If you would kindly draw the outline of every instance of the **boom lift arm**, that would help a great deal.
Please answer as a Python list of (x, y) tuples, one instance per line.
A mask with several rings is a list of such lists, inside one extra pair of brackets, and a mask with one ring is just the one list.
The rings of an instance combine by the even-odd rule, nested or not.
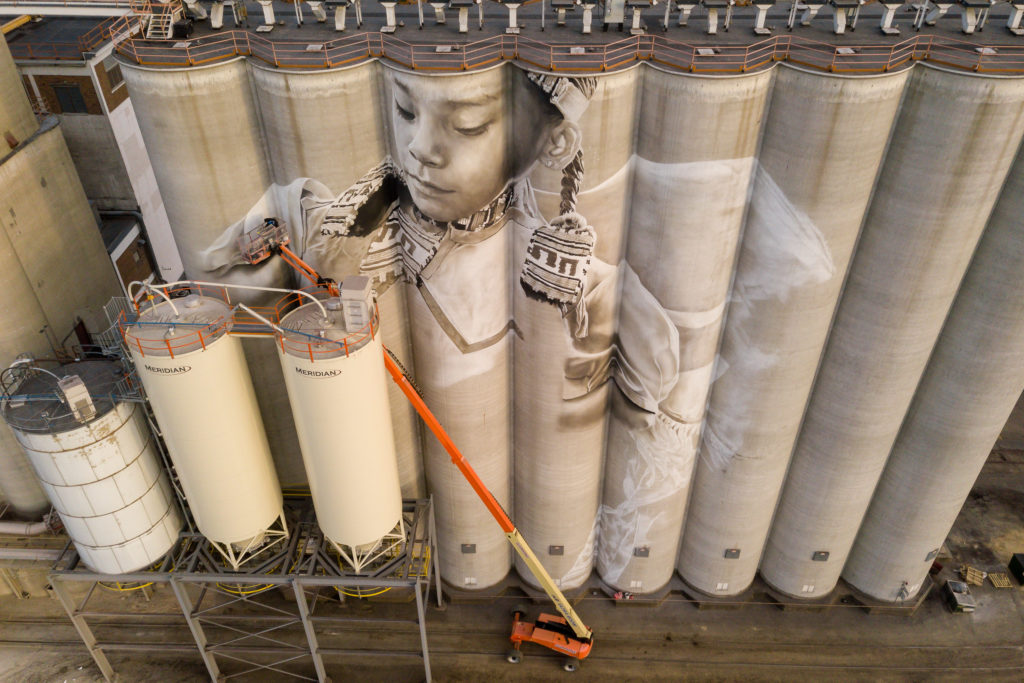
[[(520, 660), (519, 648), (522, 642), (533, 642), (572, 657), (564, 668), (575, 671), (576, 665), (589, 654), (592, 647), (592, 630), (584, 624), (507, 514), (451, 439), (392, 355), (385, 346), (384, 357), (386, 369), (427, 426), (448, 453), (453, 463), (460, 471), (502, 529), (508, 540), (554, 604), (561, 617), (542, 613), (535, 623), (521, 621), (522, 611), (516, 609), (511, 638), (514, 648), (508, 658), (512, 663)], [(324, 278), (287, 247), (289, 238), (286, 226), (274, 218), (267, 218), (262, 226), (238, 238), (238, 247), (244, 259), (251, 264), (257, 264), (276, 254), (313, 283), (326, 286), (332, 296), (338, 296), (337, 286), (333, 280)]]
[[(584, 624), (535, 554), (513, 522), (457, 447), (393, 358), (390, 351), (385, 348), (384, 359), (388, 372), (424, 422), (448, 453), (453, 463), (460, 471), (502, 529), (512, 546), (550, 598), (575, 637), (569, 637), (558, 627), (558, 623), (544, 620), (545, 615), (526, 633), (517, 627), (521, 624), (517, 615), (512, 638), (517, 650), (521, 640), (530, 640), (578, 659), (583, 659), (588, 655), (592, 646), (592, 630)], [(552, 628), (544, 628), (549, 622)], [(521, 635), (517, 641), (517, 632)]]

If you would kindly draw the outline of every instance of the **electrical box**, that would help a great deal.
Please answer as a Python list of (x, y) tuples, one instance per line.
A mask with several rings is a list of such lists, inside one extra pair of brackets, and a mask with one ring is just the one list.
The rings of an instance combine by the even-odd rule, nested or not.
[(1008, 568), (1010, 572), (1016, 579), (1018, 583), (1024, 585), (1024, 553), (1015, 553), (1008, 564)]
[(95, 417), (96, 409), (86, 386), (78, 375), (70, 375), (58, 381), (58, 386), (68, 406), (76, 420), (83, 423), (87, 422)]
[(346, 329), (351, 333), (366, 327), (373, 318), (373, 299), (374, 295), (370, 278), (363, 276), (351, 276), (344, 279), (341, 286), (341, 298)]

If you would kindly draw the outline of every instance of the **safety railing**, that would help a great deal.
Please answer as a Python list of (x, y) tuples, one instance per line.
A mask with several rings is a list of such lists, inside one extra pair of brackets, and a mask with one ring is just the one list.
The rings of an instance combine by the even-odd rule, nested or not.
[(136, 37), (122, 41), (117, 49), (125, 58), (139, 64), (155, 66), (197, 66), (245, 55), (278, 67), (323, 69), (344, 66), (380, 57), (412, 69), (426, 71), (463, 71), (481, 68), (503, 61), (516, 61), (546, 70), (570, 73), (590, 73), (608, 71), (647, 61), (683, 71), (698, 73), (742, 73), (762, 68), (778, 60), (832, 73), (884, 73), (919, 60), (982, 73), (1024, 73), (1024, 45), (983, 45), (930, 35), (920, 35), (889, 45), (835, 45), (791, 35), (780, 35), (746, 45), (694, 45), (658, 35), (638, 35), (606, 44), (545, 43), (522, 35), (499, 35), (468, 43), (423, 44), (406, 42), (390, 34), (363, 32), (320, 43), (273, 40), (251, 32), (236, 30), (183, 42), (142, 40)]
[[(278, 343), (284, 352), (314, 362), (349, 356), (375, 339), (379, 325), (379, 312), (376, 306), (368, 323), (359, 329), (348, 333), (341, 339), (330, 339), (292, 329), (284, 328), (278, 336)], [(309, 299), (297, 293), (291, 293), (279, 300), (276, 306), (276, 317), (270, 319), (276, 323), (284, 319), (286, 313), (301, 305), (309, 304)], [(313, 295), (322, 300), (330, 297), (330, 293), (325, 287), (315, 287), (302, 290)]]
[(27, 92), (28, 97), (33, 111), (37, 118), (41, 120), (51, 115), (51, 108), (45, 100), (33, 92)]
[(114, 42), (120, 55), (140, 65), (176, 67), (198, 66), (245, 55), (278, 67), (297, 69), (337, 68), (380, 57), (411, 69), (423, 71), (463, 71), (483, 68), (502, 61), (513, 61), (555, 72), (586, 73), (609, 71), (645, 61), (692, 73), (744, 73), (781, 61), (832, 73), (884, 73), (918, 60), (981, 73), (1024, 73), (1024, 45), (987, 45), (922, 34), (893, 44), (859, 45), (836, 45), (785, 33), (746, 45), (696, 45), (653, 34), (633, 36), (605, 44), (547, 43), (521, 35), (498, 35), (467, 43), (409, 43), (391, 34), (366, 31), (323, 42), (273, 40), (250, 31), (234, 30), (184, 41), (143, 39), (144, 17), (154, 11), (150, 0), (121, 0), (135, 12), (106, 20), (81, 37), (78, 44), (15, 42), (9, 46), (16, 59), (80, 60), (82, 51), (88, 51), (109, 40)]
[(91, 51), (111, 39), (111, 28), (115, 25), (120, 25), (123, 21), (125, 17), (118, 17), (116, 16), (107, 18), (84, 34), (78, 38), (78, 46), (81, 52)]
[[(186, 323), (175, 321), (160, 321), (144, 322), (137, 320), (130, 320), (123, 312), (118, 322), (125, 346), (143, 356), (173, 357), (200, 349), (206, 350), (207, 345), (223, 335), (231, 328), (232, 318), (228, 316), (209, 322)], [(191, 284), (189, 286), (161, 289), (165, 294), (174, 301), (180, 312), (183, 305), (182, 298), (191, 294), (195, 294), (220, 300), (231, 306), (230, 294), (226, 288), (207, 285)], [(176, 332), (172, 338), (148, 339), (137, 332), (152, 326), (174, 327)], [(142, 303), (136, 305), (137, 313), (141, 314), (143, 307), (148, 307), (155, 300), (160, 305), (160, 298), (149, 294)], [(170, 314), (170, 304), (163, 303)]]
[(77, 8), (94, 6), (95, 7), (113, 7), (127, 11), (132, 9), (138, 0), (3, 0), (3, 5), (7, 7), (24, 7), (26, 14), (32, 14), (31, 9), (35, 7), (58, 7)]
[(13, 58), (20, 60), (45, 60), (64, 61), (71, 60), (82, 61), (82, 51), (77, 43), (41, 42), (37, 43), (17, 41), (9, 44), (9, 48)]
[[(330, 339), (299, 330), (282, 328), (280, 323), (288, 313), (303, 305), (311, 304), (311, 298), (322, 301), (333, 297), (331, 292), (326, 286), (315, 286), (287, 293), (270, 306), (249, 306), (235, 308), (231, 298), (230, 288), (193, 283), (186, 286), (159, 288), (174, 302), (180, 312), (184, 304), (183, 297), (193, 294), (216, 299), (233, 308), (230, 315), (213, 321), (191, 323), (168, 320), (140, 321), (138, 317), (154, 303), (170, 307), (160, 296), (150, 294), (137, 306), (135, 311), (123, 310), (118, 315), (117, 325), (125, 346), (143, 356), (175, 357), (183, 354), (206, 349), (208, 345), (225, 334), (248, 336), (277, 336), (277, 342), (286, 353), (308, 359), (313, 362), (348, 356), (362, 348), (377, 336), (379, 324), (379, 313), (375, 308), (369, 322), (358, 330), (349, 332), (340, 338)], [(164, 328), (175, 327), (173, 338), (154, 339), (138, 332), (154, 326)]]

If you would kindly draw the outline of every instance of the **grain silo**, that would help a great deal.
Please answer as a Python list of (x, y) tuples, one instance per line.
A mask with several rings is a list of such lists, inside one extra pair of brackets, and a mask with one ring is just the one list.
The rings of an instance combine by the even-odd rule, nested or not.
[(396, 542), (403, 541), (401, 495), (378, 319), (368, 278), (357, 276), (345, 280), (339, 296), (327, 296), (324, 301), (305, 303), (281, 318), (278, 349), (320, 528), (350, 566), (359, 572)]
[(18, 439), (84, 563), (95, 572), (118, 574), (144, 569), (164, 556), (176, 541), (183, 521), (146, 419), (144, 404), (119, 395), (117, 385), (125, 379), (123, 364), (109, 361), (86, 361), (48, 369), (20, 364), (4, 372), (7, 378), (16, 377), (15, 396), (3, 402), (3, 417)]
[[(619, 590), (638, 593), (656, 591), (668, 582), (674, 571), (700, 429), (712, 375), (771, 76), (769, 72), (726, 78), (688, 77), (648, 68), (644, 74), (638, 117), (635, 167), (618, 330), (624, 366), (656, 367), (657, 381), (613, 391), (612, 414), (607, 437), (598, 572), (604, 581)], [(665, 137), (665, 129), (687, 131), (682, 135)]]
[[(721, 372), (712, 391), (678, 563), (679, 574), (692, 586), (708, 594), (726, 596), (742, 593), (754, 579), (829, 328), (909, 72), (874, 76), (825, 75), (787, 66), (777, 68), (721, 350)], [(802, 163), (805, 158), (823, 159), (819, 164)], [(845, 191), (837, 195), (831, 188), (841, 183)]]
[[(4, 294), (4, 305), (0, 320), (0, 367), (5, 367), (23, 352), (35, 357), (51, 356), (60, 338), (71, 328), (76, 317), (92, 320), (99, 307), (118, 291), (116, 276), (103, 247), (93, 214), (74, 168), (57, 116), (37, 119), (11, 57), (6, 40), (0, 39), (0, 216), (0, 289)], [(0, 495), (19, 518), (38, 519), (50, 506), (15, 438), (5, 425), (0, 425)]]
[(240, 341), (229, 333), (232, 326), (231, 311), (220, 288), (198, 290), (176, 300), (169, 297), (141, 311), (136, 322), (125, 325), (124, 340), (131, 353), (152, 406), (199, 531), (213, 543), (232, 567), (237, 569), (244, 561), (288, 533), (283, 527), (282, 496)]
[(908, 600), (917, 594), (1024, 386), (1024, 235), (1020, 225), (1024, 194), (1024, 155), (1019, 155), (967, 272), (888, 461), (842, 575), (850, 584), (875, 598), (886, 601)]
[[(818, 598), (834, 589), (887, 458), (985, 223), (1009, 170), (1024, 129), (1024, 80), (961, 74), (925, 64), (912, 73), (841, 300), (773, 524), (761, 569), (763, 578), (782, 593), (801, 598)], [(931, 132), (940, 126), (956, 130), (1001, 131), (1003, 135), (959, 135), (936, 138)], [(928, 183), (915, 182), (924, 168), (931, 169)]]

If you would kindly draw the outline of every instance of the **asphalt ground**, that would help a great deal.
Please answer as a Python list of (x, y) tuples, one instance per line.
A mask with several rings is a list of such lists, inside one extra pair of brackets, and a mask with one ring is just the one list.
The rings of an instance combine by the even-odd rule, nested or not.
[[(551, 606), (527, 599), (511, 579), (502, 591), (488, 590), (470, 600), (458, 599), (440, 610), (431, 602), (426, 619), (434, 681), (530, 681), (821, 680), (953, 680), (1018, 681), (1024, 679), (1024, 587), (998, 589), (989, 582), (971, 589), (979, 607), (971, 614), (952, 614), (944, 604), (940, 589), (930, 592), (915, 613), (873, 614), (839, 591), (835, 600), (811, 610), (782, 609), (756, 589), (735, 604), (704, 609), (678, 589), (655, 601), (616, 602), (595, 588), (577, 593), (576, 609), (595, 631), (595, 649), (576, 674), (564, 673), (558, 656), (533, 644), (524, 646), (525, 660), (516, 666), (505, 662), (512, 607), (523, 604), (531, 617)], [(344, 604), (328, 599), (313, 608), (327, 674), (335, 681), (385, 681), (389, 683), (424, 680), (414, 608), (409, 602), (350, 600)], [(151, 594), (106, 592), (90, 607), (116, 612), (119, 616), (92, 619), (98, 638), (143, 649), (110, 651), (111, 662), (124, 681), (199, 681), (207, 676), (169, 589), (159, 586)], [(947, 541), (942, 570), (935, 578), (939, 585), (964, 563), (989, 572), (1004, 571), (1010, 553), (1024, 551), (1024, 450), (999, 449), (991, 456)], [(43, 596), (22, 600), (0, 597), (0, 680), (39, 683), (103, 680), (57, 601)], [(271, 663), (273, 642), (259, 637), (235, 643), (248, 651), (243, 658)], [(239, 636), (229, 625), (205, 627), (212, 643), (220, 643)], [(216, 658), (224, 674), (239, 674), (252, 667), (222, 654)], [(255, 671), (237, 677), (243, 681), (293, 680), (282, 672)], [(282, 665), (280, 670), (307, 677), (314, 671), (308, 657)], [(301, 645), (304, 637), (300, 627), (268, 635)], [(287, 604), (286, 596), (271, 592), (258, 599), (272, 606)], [(229, 607), (234, 614), (255, 614), (253, 603)]]

